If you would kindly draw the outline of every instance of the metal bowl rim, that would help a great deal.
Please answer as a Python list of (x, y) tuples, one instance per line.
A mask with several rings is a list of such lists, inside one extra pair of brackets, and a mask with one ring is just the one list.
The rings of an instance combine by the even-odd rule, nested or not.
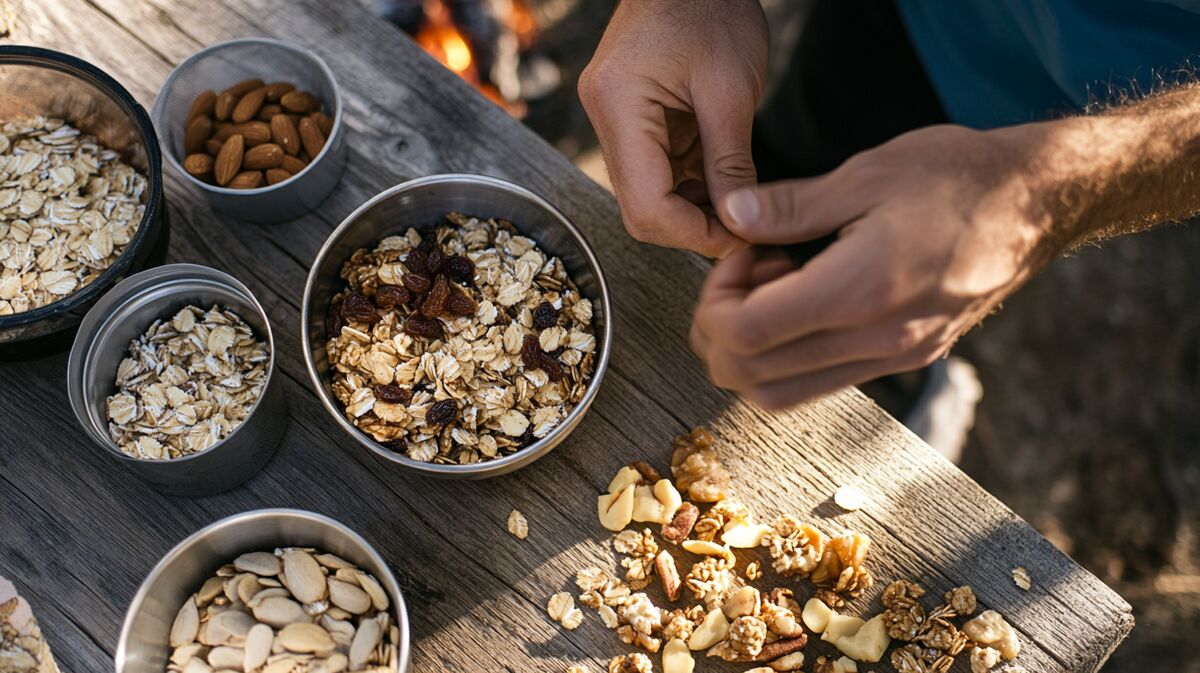
[[(163, 155), (170, 166), (189, 182), (210, 193), (234, 196), (253, 196), (268, 193), (291, 183), (296, 179), (306, 174), (329, 154), (336, 138), (343, 133), (343, 105), (340, 85), (325, 61), (313, 51), (297, 45), (272, 38), (257, 37), (228, 40), (211, 45), (194, 53), (173, 69), (163, 84), (153, 106), (152, 118), (160, 120), (164, 113), (168, 91), (174, 81), (184, 70), (202, 57), (227, 47), (248, 44), (268, 45), (292, 51), (315, 61), (322, 74), (332, 84), (335, 109), (333, 119), (333, 129), (321, 150), (302, 171), (277, 184), (251, 189), (233, 189), (205, 183), (185, 171), (169, 147)], [(167, 139), (166, 131), (162, 129), (164, 145)], [(159, 126), (165, 126), (164, 119)]]
[(392, 591), (393, 606), (400, 637), (397, 646), (397, 673), (404, 673), (408, 670), (410, 654), (410, 632), (407, 608), (401, 589), (390, 566), (380, 553), (361, 535), (346, 525), (331, 517), (311, 511), (292, 508), (265, 508), (241, 512), (225, 517), (204, 526), (177, 543), (154, 565), (144, 578), (130, 603), (123, 621), (114, 657), (115, 671), (121, 673), (136, 611), (147, 599), (152, 581), (164, 573), (168, 562), (183, 555), (194, 544), (229, 526), (248, 520), (282, 518), (294, 518), (307, 521), (323, 523), (341, 531), (353, 542), (361, 546), (368, 556), (387, 571), (387, 576), (380, 578)]
[[(216, 274), (221, 282), (240, 293), (244, 292), (266, 325), (266, 338), (269, 350), (269, 359), (267, 377), (260, 394), (241, 423), (224, 438), (204, 449), (181, 457), (155, 460), (135, 458), (124, 453), (107, 434), (102, 434), (103, 441), (96, 442), (120, 460), (135, 464), (150, 463), (165, 465), (181, 465), (205, 455), (228, 442), (249, 424), (261, 405), (274, 378), (276, 359), (274, 338), (269, 316), (251, 290), (232, 275), (214, 268), (192, 263), (174, 263), (147, 269), (132, 275), (111, 288), (110, 292), (115, 292), (123, 286), (144, 276), (173, 271), (199, 271)], [(82, 384), (76, 390), (76, 383), (81, 383), (93, 354), (91, 346), (113, 317), (111, 310), (102, 316), (90, 310), (81, 323), (69, 352), (67, 389), (69, 403), (86, 434), (95, 441), (97, 437), (90, 431), (91, 423), (86, 416), (88, 407)], [(181, 277), (159, 280), (123, 300), (120, 305), (139, 295), (167, 285), (197, 279)], [(84, 343), (79, 340), (83, 334), (93, 334)], [(110, 293), (106, 293), (97, 304), (98, 306)], [(217, 279), (205, 278), (209, 282)]]
[[(505, 471), (505, 467), (516, 464), (514, 470), (548, 453), (563, 433), (573, 431), (594, 400), (606, 372), (611, 352), (613, 315), (607, 281), (593, 249), (576, 225), (554, 205), (536, 193), (507, 180), (478, 174), (446, 173), (415, 178), (395, 185), (372, 197), (349, 214), (327, 238), (312, 262), (305, 286), (301, 314), (301, 331), (303, 355), (310, 378), (324, 407), (334, 418), (341, 428), (377, 455), (412, 470), (438, 476), (453, 477), (487, 476)], [(308, 331), (310, 308), (317, 278), (317, 270), (328, 255), (333, 244), (367, 212), (397, 194), (430, 185), (457, 182), (473, 182), (516, 193), (545, 210), (575, 239), (597, 279), (600, 289), (599, 299), (605, 311), (604, 333), (600, 336), (601, 352), (583, 396), (566, 417), (546, 436), (518, 451), (502, 458), (465, 465), (446, 465), (413, 460), (405, 455), (387, 450), (363, 432), (346, 421), (341, 410), (327, 393), (313, 357)]]
[(0, 317), (0, 330), (41, 320), (66, 313), (87, 303), (106, 290), (108, 285), (127, 270), (153, 228), (154, 221), (161, 213), (165, 200), (162, 176), (161, 150), (153, 123), (145, 110), (119, 82), (98, 67), (78, 57), (51, 49), (22, 45), (0, 45), (0, 65), (9, 64), (46, 67), (80, 79), (113, 96), (114, 101), (126, 111), (139, 130), (139, 135), (145, 147), (148, 164), (147, 173), (148, 191), (143, 216), (126, 248), (116, 260), (91, 282), (58, 300), (31, 310)]

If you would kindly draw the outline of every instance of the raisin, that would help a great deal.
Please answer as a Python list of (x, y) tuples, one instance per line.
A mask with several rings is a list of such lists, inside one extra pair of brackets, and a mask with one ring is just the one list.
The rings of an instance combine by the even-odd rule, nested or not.
[(559, 312), (548, 302), (543, 301), (537, 306), (533, 312), (533, 323), (535, 328), (539, 330), (543, 330), (556, 325)]
[(436, 318), (445, 312), (451, 292), (448, 281), (444, 275), (439, 274), (436, 278), (431, 289), (425, 297), (421, 307), (421, 313), (425, 318), (430, 319)]
[(427, 272), (431, 274), (437, 273), (442, 270), (446, 257), (445, 253), (440, 247), (436, 247), (428, 252), (426, 264)]
[(524, 433), (516, 439), (517, 444), (519, 448), (525, 448), (538, 440), (533, 433), (533, 426), (531, 423)]
[(528, 370), (536, 369), (540, 367), (541, 353), (540, 344), (537, 336), (527, 334), (524, 338), (520, 353), (524, 367)]
[(403, 440), (395, 439), (382, 442), (380, 442), (380, 445), (396, 453), (404, 453), (408, 447)]
[(440, 321), (435, 319), (428, 320), (415, 315), (408, 318), (405, 324), (405, 330), (408, 334), (419, 337), (423, 337), (433, 339), (441, 339), (443, 336), (443, 330)]
[(395, 384), (378, 384), (373, 387), (374, 396), (378, 400), (391, 404), (406, 404), (411, 400), (412, 396), (411, 392)]
[(410, 272), (424, 274), (428, 273), (427, 260), (427, 251), (417, 248), (410, 252), (403, 262)]
[(412, 294), (407, 288), (396, 285), (382, 285), (377, 288), (375, 298), (375, 304), (381, 308), (388, 309), (396, 306), (409, 303), (412, 299)]
[(457, 292), (451, 294), (447, 304), (447, 309), (450, 314), (457, 316), (468, 316), (473, 315), (476, 309), (476, 304), (471, 298), (464, 294)]
[(474, 279), (475, 265), (470, 259), (462, 255), (455, 255), (448, 258), (444, 264), (444, 269), (454, 281), (470, 286), (474, 284)]
[(337, 303), (330, 305), (326, 321), (327, 337), (332, 339), (340, 335), (342, 328), (346, 323), (341, 313), (341, 304)]
[(432, 286), (433, 282), (429, 276), (411, 271), (403, 276), (402, 281), (405, 287), (414, 293), (419, 295), (428, 292)]
[(426, 413), (426, 420), (427, 424), (436, 425), (445, 425), (453, 420), (457, 412), (457, 405), (455, 401), (451, 399), (447, 399), (433, 404)]
[(360, 293), (351, 291), (341, 306), (342, 317), (348, 321), (373, 324), (379, 321), (381, 317), (373, 303)]
[(539, 358), (539, 366), (547, 375), (550, 380), (556, 382), (562, 379), (563, 373), (562, 365), (557, 358), (543, 352)]

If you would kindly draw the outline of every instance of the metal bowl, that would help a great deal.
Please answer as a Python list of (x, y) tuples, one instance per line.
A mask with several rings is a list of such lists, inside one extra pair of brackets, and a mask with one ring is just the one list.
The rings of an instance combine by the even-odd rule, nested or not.
[[(98, 445), (138, 476), (165, 493), (184, 496), (207, 495), (227, 490), (251, 478), (272, 458), (287, 420), (287, 409), (280, 383), (275, 378), (276, 349), (267, 315), (248, 288), (233, 277), (211, 268), (192, 264), (172, 264), (137, 273), (116, 286), (96, 303), (80, 326), (69, 355), (67, 381), (70, 405), (86, 434)], [(109, 435), (105, 401), (116, 391), (115, 376), (120, 361), (127, 356), (129, 342), (141, 336), (155, 319), (169, 319), (189, 303), (204, 308), (217, 304), (238, 314), (249, 325), (259, 339), (266, 339), (270, 354), (267, 377), (262, 394), (243, 422), (222, 440), (204, 450), (176, 459), (152, 460), (132, 458), (121, 451)]]
[[(349, 215), (325, 242), (312, 265), (305, 288), (301, 324), (304, 355), (311, 379), (325, 408), (342, 429), (379, 456), (414, 471), (447, 478), (483, 478), (501, 475), (533, 462), (562, 442), (580, 422), (596, 395), (607, 368), (612, 337), (609, 292), (597, 258), (581, 232), (553, 205), (527, 189), (497, 178), (462, 173), (422, 177), (395, 186), (375, 196)], [(549, 255), (559, 256), (583, 296), (592, 301), (597, 351), (594, 370), (583, 397), (562, 422), (545, 437), (511, 455), (470, 465), (445, 465), (416, 461), (382, 446), (345, 419), (342, 406), (332, 392), (330, 366), (327, 358), (325, 318), (332, 296), (346, 287), (339, 274), (342, 264), (359, 248), (375, 246), (381, 238), (442, 221), (452, 211), (483, 217), (506, 218), (537, 243)]]
[(42, 115), (61, 118), (86, 133), (96, 135), (104, 145), (121, 153), (123, 159), (146, 175), (148, 184), (144, 216), (130, 242), (117, 260), (92, 282), (55, 302), (17, 314), (0, 316), (0, 357), (11, 359), (63, 348), (69, 343), (70, 334), (96, 299), (128, 274), (163, 261), (169, 234), (162, 180), (160, 148), (148, 115), (122, 85), (98, 68), (78, 58), (55, 51), (33, 47), (4, 45), (0, 49), (0, 119)]
[[(332, 72), (323, 60), (307, 49), (268, 38), (247, 38), (218, 43), (195, 53), (175, 68), (165, 81), (150, 113), (161, 138), (167, 164), (185, 180), (198, 188), (218, 212), (241, 220), (264, 223), (295, 219), (318, 207), (336, 186), (345, 168), (346, 146), (341, 92)], [(322, 102), (323, 110), (333, 118), (333, 128), (322, 150), (303, 171), (283, 182), (255, 189), (231, 189), (202, 182), (183, 170), (183, 138), (188, 111), (199, 92), (210, 89), (219, 91), (243, 80), (257, 77), (267, 82), (289, 81), (302, 90), (312, 92)]]
[(396, 580), (383, 557), (362, 537), (340, 522), (319, 514), (295, 509), (261, 509), (237, 514), (208, 525), (180, 542), (157, 563), (143, 582), (127, 611), (115, 655), (115, 673), (162, 673), (168, 666), (170, 629), (181, 605), (222, 565), (247, 552), (265, 551), (288, 546), (307, 546), (338, 555), (374, 576), (386, 590), (391, 600), (392, 615), (399, 631), (397, 673), (405, 673), (408, 669), (410, 650), (409, 624), (404, 599)]

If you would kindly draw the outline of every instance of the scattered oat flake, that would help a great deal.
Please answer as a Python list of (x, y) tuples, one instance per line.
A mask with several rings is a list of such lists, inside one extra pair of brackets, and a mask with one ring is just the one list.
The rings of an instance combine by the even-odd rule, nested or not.
[(846, 485), (839, 488), (834, 495), (834, 503), (846, 511), (855, 511), (860, 509), (865, 506), (867, 497), (864, 491), (859, 487), (852, 485)]
[(1015, 568), (1011, 572), (1012, 578), (1017, 587), (1025, 591), (1030, 591), (1032, 584), (1032, 578), (1028, 570), (1024, 566)]
[(549, 616), (555, 621), (561, 622), (574, 608), (574, 600), (570, 594), (566, 592), (558, 592), (551, 596), (547, 604), (547, 611)]
[(516, 538), (523, 540), (528, 537), (528, 523), (526, 518), (520, 510), (513, 509), (508, 517), (507, 524), (508, 531)]
[(571, 608), (562, 618), (560, 622), (566, 630), (573, 630), (579, 626), (583, 620), (583, 614), (581, 610), (577, 608)]

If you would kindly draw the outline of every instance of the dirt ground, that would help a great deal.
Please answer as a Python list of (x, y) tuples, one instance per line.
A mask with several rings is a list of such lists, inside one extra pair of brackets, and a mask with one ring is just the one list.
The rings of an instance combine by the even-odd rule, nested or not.
[(1056, 263), (1009, 300), (1003, 309), (962, 341), (956, 352), (977, 366), (985, 392), (961, 467), (1066, 552), (1121, 593), (1134, 606), (1137, 628), (1104, 668), (1105, 673), (1148, 672), (1200, 673), (1200, 498), (1200, 263), (1200, 224), (1166, 228), (1081, 251)]

